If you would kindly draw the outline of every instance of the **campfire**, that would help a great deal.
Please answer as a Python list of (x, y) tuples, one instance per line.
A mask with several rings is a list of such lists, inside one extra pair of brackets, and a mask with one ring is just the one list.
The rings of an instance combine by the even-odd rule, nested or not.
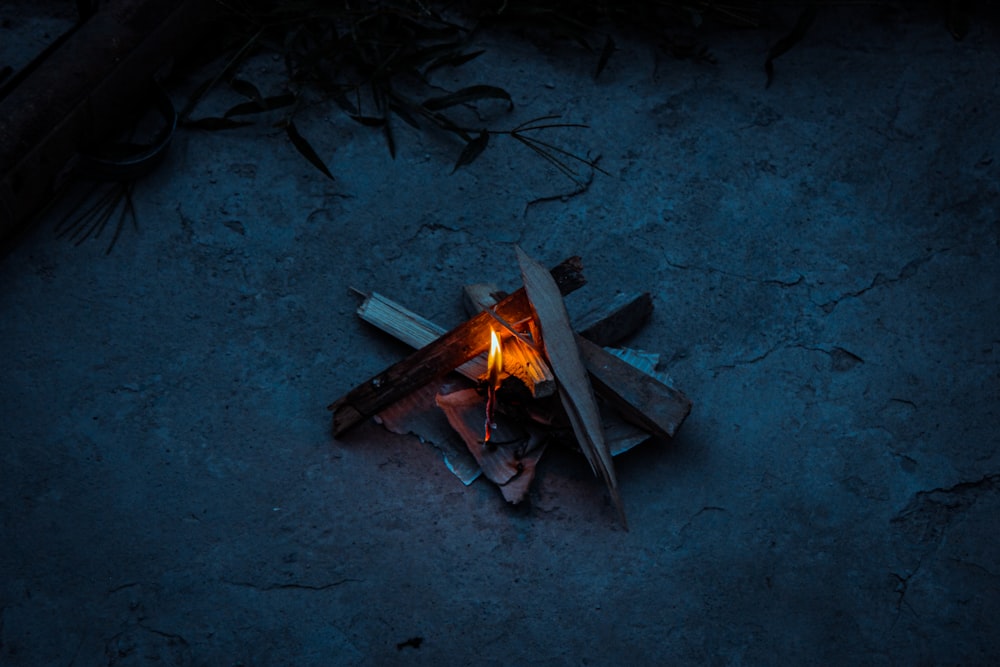
[[(491, 285), (472, 285), (465, 288), (466, 306), (477, 314), (449, 332), (378, 294), (366, 294), (358, 315), (418, 350), (330, 404), (336, 438), (370, 417), (398, 432), (413, 432), (425, 439), (441, 439), (441, 416), (462, 441), (483, 474), (498, 485), (508, 502), (519, 503), (526, 497), (538, 461), (550, 441), (574, 442), (605, 484), (622, 521), (627, 526), (612, 457), (650, 438), (665, 440), (672, 438), (690, 411), (692, 402), (655, 370), (658, 356), (633, 350), (604, 348), (635, 331), (648, 317), (653, 307), (648, 293), (625, 296), (592, 311), (574, 332), (562, 297), (585, 284), (579, 258), (568, 259), (550, 271), (516, 247), (524, 287), (507, 296)], [(477, 475), (455, 473), (468, 483)]]

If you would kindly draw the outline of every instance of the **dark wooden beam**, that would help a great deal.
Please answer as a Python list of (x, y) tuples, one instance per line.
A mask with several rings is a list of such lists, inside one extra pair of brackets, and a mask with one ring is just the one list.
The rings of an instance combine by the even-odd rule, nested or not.
[[(445, 375), (488, 349), (490, 327), (496, 321), (489, 313), (483, 312), (448, 332), (441, 337), (363, 383), (329, 405), (328, 409), (333, 412), (333, 432), (336, 437), (431, 381)], [(585, 284), (580, 257), (574, 257), (565, 261), (551, 271), (561, 294), (567, 294)], [(522, 288), (500, 301), (494, 309), (497, 314), (508, 321), (516, 321), (532, 316), (531, 304)]]

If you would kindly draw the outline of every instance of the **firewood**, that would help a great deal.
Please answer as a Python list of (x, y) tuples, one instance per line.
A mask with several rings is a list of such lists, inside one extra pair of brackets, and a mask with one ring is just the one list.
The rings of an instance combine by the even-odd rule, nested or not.
[(493, 283), (475, 283), (463, 286), (463, 304), (466, 312), (470, 317), (476, 314), (485, 308), (491, 307), (508, 295)]
[[(359, 317), (414, 348), (422, 348), (447, 333), (446, 329), (376, 292), (366, 295), (357, 312)], [(487, 362), (486, 355), (481, 354), (455, 369), (459, 373), (475, 382), (487, 374)]]
[(635, 332), (647, 321), (653, 310), (652, 298), (648, 292), (622, 293), (609, 302), (602, 303), (581, 316), (573, 318), (574, 328), (580, 335), (601, 346), (612, 345)]
[[(522, 342), (519, 338), (512, 336), (504, 340), (504, 370), (511, 375), (518, 377), (530, 390), (534, 398), (541, 398), (553, 395), (556, 390), (555, 379), (547, 362), (536, 350)], [(491, 308), (502, 298), (502, 293), (493, 284), (479, 283), (463, 287), (463, 299), (467, 312), (470, 316)]]
[(579, 445), (595, 473), (603, 478), (626, 529), (627, 522), (615, 475), (611, 453), (604, 439), (603, 426), (594, 394), (576, 342), (577, 337), (570, 327), (568, 315), (560, 292), (548, 271), (523, 251), (519, 246), (515, 246), (526, 292), (541, 334), (541, 341), (553, 372), (559, 383), (559, 396), (569, 418)]
[[(595, 393), (617, 409), (624, 418), (651, 434), (664, 439), (672, 438), (691, 410), (691, 402), (685, 395), (666, 384), (663, 377), (655, 371), (655, 360), (650, 364), (627, 363), (638, 355), (635, 351), (615, 353), (596, 346), (608, 345), (633, 333), (650, 317), (653, 307), (649, 293), (621, 293), (611, 300), (600, 303), (576, 320), (580, 323), (579, 335), (590, 342), (581, 344), (581, 355), (593, 383)], [(488, 283), (464, 287), (466, 305), (489, 306), (496, 288)], [(630, 439), (618, 451), (622, 451), (635, 443)]]
[(578, 335), (576, 341), (581, 356), (597, 393), (611, 404), (627, 419), (660, 437), (668, 439), (672, 437), (691, 410), (691, 401), (683, 394), (597, 345)]
[[(338, 436), (423, 385), (446, 374), (485, 351), (489, 345), (489, 329), (494, 320), (489, 314), (481, 313), (363, 383), (329, 405), (328, 409), (333, 412), (333, 433)], [(557, 291), (568, 293), (582, 286), (584, 282), (580, 260), (575, 256), (553, 269), (550, 277), (557, 285)], [(509, 321), (516, 321), (531, 316), (531, 305), (523, 288), (496, 304), (496, 312)]]
[[(651, 434), (664, 439), (672, 438), (691, 410), (691, 401), (682, 393), (670, 387), (655, 370), (656, 360), (646, 364), (628, 363), (629, 359), (636, 361), (637, 352), (614, 352), (591, 345), (582, 344), (581, 355), (593, 382), (595, 393), (618, 410), (622, 416)], [(648, 319), (653, 307), (649, 293), (622, 293), (608, 301), (600, 302), (584, 315), (574, 319), (580, 323), (579, 335), (598, 345), (608, 345), (633, 333)], [(493, 285), (485, 284), (465, 288), (465, 303), (478, 302), (489, 306), (490, 296), (496, 289)], [(626, 357), (621, 364), (614, 356)]]
[[(446, 333), (445, 329), (414, 312), (380, 294), (373, 292), (365, 297), (357, 312), (359, 317), (414, 348), (424, 347)], [(555, 393), (555, 381), (545, 362), (537, 352), (526, 347), (514, 337), (509, 337), (505, 340), (504, 359), (504, 368), (506, 372), (519, 378), (535, 398), (550, 396)], [(487, 373), (487, 358), (485, 354), (481, 354), (454, 370), (474, 381), (480, 381)]]

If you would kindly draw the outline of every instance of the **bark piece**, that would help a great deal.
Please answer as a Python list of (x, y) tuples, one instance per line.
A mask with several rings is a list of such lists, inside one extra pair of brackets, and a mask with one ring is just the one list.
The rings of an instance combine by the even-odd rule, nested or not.
[(447, 468), (467, 486), (480, 476), (482, 472), (478, 463), (463, 441), (451, 426), (435, 400), (438, 393), (448, 393), (467, 388), (467, 384), (452, 375), (443, 379), (432, 382), (383, 410), (375, 417), (375, 421), (391, 432), (402, 435), (412, 435), (436, 448), (441, 455)]
[[(355, 388), (329, 405), (328, 409), (333, 412), (333, 433), (338, 436), (427, 383), (446, 374), (485, 351), (489, 345), (489, 327), (494, 320), (488, 313), (481, 313)], [(563, 291), (569, 292), (582, 286), (584, 282), (579, 258), (575, 257), (562, 263), (548, 275), (557, 286), (557, 292)], [(497, 304), (496, 312), (508, 321), (521, 319), (531, 315), (531, 306), (524, 290), (520, 289)]]
[(627, 530), (627, 522), (615, 475), (611, 454), (604, 437), (603, 427), (593, 390), (577, 346), (577, 337), (570, 327), (568, 315), (560, 292), (547, 270), (524, 252), (519, 246), (515, 246), (526, 292), (535, 315), (535, 321), (540, 329), (542, 343), (547, 357), (559, 384), (559, 394), (579, 444), (595, 473), (600, 475), (606, 484), (623, 523)]
[(477, 461), (484, 475), (499, 486), (506, 501), (516, 504), (524, 499), (545, 446), (539, 434), (525, 425), (520, 425), (505, 415), (499, 412), (494, 415), (496, 425), (489, 443), (484, 443), (482, 437), (482, 424), (486, 401), (473, 389), (438, 394), (436, 402)]

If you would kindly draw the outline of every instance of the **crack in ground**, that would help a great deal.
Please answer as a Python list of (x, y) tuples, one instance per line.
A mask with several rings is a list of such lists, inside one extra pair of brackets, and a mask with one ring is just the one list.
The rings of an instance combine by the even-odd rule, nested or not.
[[(190, 644), (182, 635), (158, 629), (145, 624), (140, 620), (133, 625), (128, 626), (110, 637), (104, 640), (104, 649), (108, 662), (109, 667), (120, 664), (125, 658), (138, 658), (141, 652), (141, 659), (146, 661), (163, 662), (167, 664), (187, 664), (190, 660)], [(151, 647), (144, 644), (140, 644), (135, 632), (136, 628), (141, 631), (166, 639), (166, 646)], [(170, 653), (164, 655), (158, 654), (165, 649)], [(79, 646), (77, 652), (70, 664), (74, 663), (79, 651)], [(175, 654), (178, 649), (183, 653), (179, 656)], [(149, 654), (150, 650), (157, 651), (154, 655)], [(81, 638), (80, 647), (84, 643)]]
[(779, 349), (784, 349), (797, 346), (784, 341), (780, 341), (773, 346), (757, 356), (747, 359), (738, 359), (728, 364), (724, 364), (710, 368), (714, 373), (722, 370), (733, 370), (738, 367), (755, 364), (762, 361)]
[(980, 480), (960, 482), (950, 487), (938, 487), (933, 489), (918, 491), (904, 509), (899, 512), (889, 522), (910, 533), (919, 543), (939, 542), (944, 535), (945, 530), (957, 513), (972, 507), (983, 493), (996, 490), (1000, 491), (1000, 473), (984, 475)]
[(844, 348), (834, 345), (828, 348), (808, 346), (804, 344), (794, 344), (789, 346), (808, 351), (820, 352), (825, 354), (830, 358), (833, 369), (839, 371), (845, 371), (864, 363), (864, 359)]
[(864, 363), (864, 359), (857, 355), (839, 346), (833, 345), (828, 348), (812, 346), (801, 343), (795, 343), (785, 340), (777, 343), (759, 355), (748, 359), (739, 359), (727, 364), (712, 367), (711, 370), (715, 372), (722, 370), (732, 370), (739, 366), (751, 365), (762, 361), (772, 354), (780, 349), (799, 349), (822, 353), (830, 357), (833, 370), (840, 371), (845, 371)]
[(467, 231), (463, 228), (459, 227), (453, 227), (440, 223), (422, 223), (415, 231), (408, 240), (411, 242), (417, 240), (424, 231), (428, 231), (433, 232), (442, 230), (455, 233), (463, 232)]
[(704, 506), (693, 514), (677, 532), (677, 536), (682, 539), (673, 547), (672, 551), (679, 551), (684, 545), (685, 540), (683, 537), (685, 533), (692, 525), (695, 520), (704, 513), (712, 511), (722, 512), (724, 513), (728, 511), (724, 507), (718, 506)]
[(955, 557), (948, 559), (960, 565), (977, 571), (988, 576), (989, 578), (1000, 579), (1000, 574), (992, 571), (981, 564)]
[(274, 583), (261, 585), (253, 582), (222, 579), (221, 582), (231, 585), (251, 588), (261, 591), (284, 590), (301, 590), (320, 591), (329, 589), (350, 582), (360, 582), (364, 580), (349, 578), (345, 578), (339, 580), (317, 585), (305, 584), (293, 582), (289, 583)]
[(909, 278), (916, 274), (920, 267), (938, 255), (947, 251), (951, 248), (943, 248), (913, 260), (903, 266), (896, 277), (888, 277), (881, 272), (877, 273), (868, 286), (855, 291), (846, 292), (828, 302), (818, 305), (825, 314), (830, 314), (839, 304), (843, 300), (849, 298), (857, 298), (876, 288), (896, 283)]
[(141, 585), (141, 582), (127, 582), (114, 587), (107, 590), (107, 594), (110, 595), (123, 590), (133, 587)]
[(910, 573), (904, 576), (894, 572), (890, 572), (891, 576), (896, 579), (897, 584), (894, 591), (899, 595), (896, 602), (896, 613), (888, 632), (892, 632), (898, 622), (900, 616), (904, 605), (915, 617), (919, 618), (919, 615), (909, 602), (905, 600), (910, 580), (918, 573), (922, 564), (922, 558)]
[(717, 273), (725, 276), (763, 285), (775, 285), (782, 288), (789, 288), (805, 283), (805, 276), (800, 273), (796, 279), (791, 281), (770, 278), (766, 279), (748, 275), (731, 272), (711, 266), (707, 266), (687, 265), (678, 263), (666, 258), (667, 265), (678, 270), (693, 270), (708, 273)]
[[(920, 570), (922, 563), (944, 545), (946, 532), (956, 516), (972, 507), (983, 494), (1000, 490), (1000, 473), (990, 473), (977, 480), (963, 481), (948, 487), (940, 487), (916, 492), (910, 502), (890, 520), (890, 524), (897, 526), (915, 543), (922, 546), (922, 553), (912, 571), (906, 577), (895, 572), (889, 572), (897, 581), (896, 591), (899, 595), (896, 606), (897, 612), (890, 630), (894, 628), (904, 605), (915, 615), (920, 617), (905, 599), (910, 581)], [(996, 575), (986, 568), (974, 563), (962, 561), (964, 565), (977, 568), (992, 577)]]
[(140, 621), (137, 622), (137, 626), (146, 631), (152, 633), (170, 640), (178, 640), (186, 646), (188, 643), (186, 639), (181, 635), (160, 630), (149, 626)]

